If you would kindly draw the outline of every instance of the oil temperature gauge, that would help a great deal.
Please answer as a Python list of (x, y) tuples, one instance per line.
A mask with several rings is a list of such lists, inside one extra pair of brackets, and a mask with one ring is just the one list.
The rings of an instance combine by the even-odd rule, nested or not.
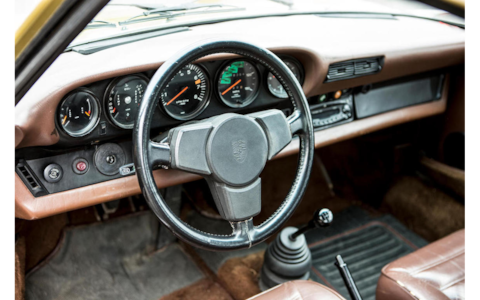
[(61, 104), (57, 113), (59, 124), (66, 133), (73, 137), (79, 137), (84, 136), (92, 131), (98, 123), (100, 114), (98, 100), (89, 90), (78, 90), (73, 92), (66, 97)]
[(130, 75), (132, 76), (121, 77), (114, 80), (107, 89), (106, 96), (106, 109), (108, 117), (113, 124), (124, 129), (131, 129), (133, 128), (141, 101), (148, 83), (148, 79), (141, 75)]

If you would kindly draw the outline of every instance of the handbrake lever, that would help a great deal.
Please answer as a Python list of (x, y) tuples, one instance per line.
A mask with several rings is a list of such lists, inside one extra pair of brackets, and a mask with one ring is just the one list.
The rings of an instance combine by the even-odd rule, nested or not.
[(353, 300), (362, 300), (362, 298), (355, 283), (346, 263), (344, 262), (342, 257), (341, 255), (337, 255), (335, 264), (340, 272), (349, 293), (352, 299)]

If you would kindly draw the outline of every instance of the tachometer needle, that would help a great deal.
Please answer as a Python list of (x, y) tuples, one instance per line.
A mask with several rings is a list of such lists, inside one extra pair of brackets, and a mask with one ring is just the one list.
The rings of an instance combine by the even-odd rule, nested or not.
[(229, 91), (234, 87), (240, 83), (241, 81), (241, 79), (238, 80), (232, 85), (224, 91), (223, 91), (221, 95), (223, 96), (225, 94)]
[(89, 112), (85, 112), (86, 115), (89, 116), (90, 116), (90, 110)]
[(180, 91), (177, 95), (170, 100), (167, 104), (168, 105), (174, 101), (176, 99), (188, 89), (188, 86), (186, 87)]
[(65, 115), (62, 122), (62, 125), (64, 125), (66, 121), (67, 117), (67, 115)]

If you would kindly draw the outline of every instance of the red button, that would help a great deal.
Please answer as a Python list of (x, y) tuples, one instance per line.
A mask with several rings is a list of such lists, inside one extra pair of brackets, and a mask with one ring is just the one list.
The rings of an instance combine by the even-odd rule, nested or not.
[(87, 164), (85, 162), (81, 161), (77, 163), (76, 166), (77, 170), (81, 172), (85, 170), (86, 170), (87, 166)]

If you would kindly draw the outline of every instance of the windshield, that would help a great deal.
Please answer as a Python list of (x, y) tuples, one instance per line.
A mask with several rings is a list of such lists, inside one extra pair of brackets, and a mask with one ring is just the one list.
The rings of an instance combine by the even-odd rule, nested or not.
[(112, 0), (87, 26), (71, 44), (70, 47), (100, 40), (150, 31), (184, 26), (188, 27), (208, 23), (218, 22), (241, 18), (308, 13), (348, 12), (404, 14), (442, 20), (455, 23), (464, 24), (464, 20), (449, 13), (416, 1), (406, 0), (241, 0), (202, 0), (194, 1), (146, 0), (142, 1), (122, 0)]

